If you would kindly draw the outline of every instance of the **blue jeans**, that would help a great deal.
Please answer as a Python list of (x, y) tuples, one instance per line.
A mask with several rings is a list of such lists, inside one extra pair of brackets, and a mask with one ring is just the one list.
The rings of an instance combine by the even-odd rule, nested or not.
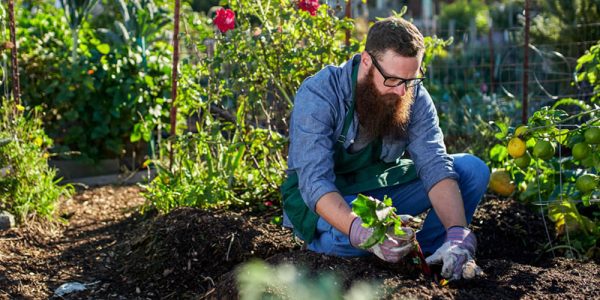
[[(454, 168), (460, 177), (458, 182), (463, 200), (467, 223), (471, 222), (473, 214), (487, 187), (489, 179), (489, 169), (481, 159), (469, 154), (454, 154)], [(362, 193), (380, 199), (386, 195), (392, 199), (397, 214), (419, 215), (433, 207), (421, 180), (415, 180), (410, 182), (396, 186), (382, 188)], [(368, 255), (368, 252), (352, 247), (347, 236), (333, 227), (320, 217), (317, 224), (317, 230), (314, 240), (308, 245), (308, 249), (315, 252), (338, 256), (361, 256)], [(445, 228), (432, 208), (431, 209), (428, 214), (421, 229), (417, 234), (417, 239), (424, 253), (433, 253), (443, 244), (445, 237)], [(355, 199), (357, 195), (344, 195), (345, 201), (349, 204)]]

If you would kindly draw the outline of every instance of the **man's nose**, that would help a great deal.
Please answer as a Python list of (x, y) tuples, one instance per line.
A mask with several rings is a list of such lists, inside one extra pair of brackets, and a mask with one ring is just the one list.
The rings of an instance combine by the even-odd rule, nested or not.
[(394, 93), (401, 97), (405, 95), (406, 91), (406, 83), (403, 83), (400, 85), (392, 88), (393, 93)]

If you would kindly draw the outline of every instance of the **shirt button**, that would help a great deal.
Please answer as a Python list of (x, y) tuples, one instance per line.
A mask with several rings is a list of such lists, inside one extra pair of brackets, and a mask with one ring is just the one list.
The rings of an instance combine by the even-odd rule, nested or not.
[(350, 142), (352, 145), (354, 143), (354, 139), (351, 139)]

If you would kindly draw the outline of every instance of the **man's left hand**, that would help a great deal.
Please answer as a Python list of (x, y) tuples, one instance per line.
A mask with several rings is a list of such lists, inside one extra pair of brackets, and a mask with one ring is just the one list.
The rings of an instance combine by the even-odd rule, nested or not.
[(441, 274), (442, 276), (451, 280), (457, 280), (462, 278), (471, 279), (484, 274), (480, 267), (475, 263), (474, 256), (477, 245), (476, 237), (469, 229), (461, 226), (454, 226), (447, 230), (446, 242), (433, 254), (425, 259), (428, 264), (437, 263), (443, 263)]

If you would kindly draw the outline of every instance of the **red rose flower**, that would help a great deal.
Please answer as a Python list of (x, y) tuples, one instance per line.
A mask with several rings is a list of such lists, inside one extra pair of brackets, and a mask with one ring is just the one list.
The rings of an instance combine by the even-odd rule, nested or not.
[(298, 4), (298, 8), (305, 11), (309, 12), (312, 16), (316, 16), (316, 12), (320, 5), (318, 0), (299, 0)]
[(214, 19), (213, 18), (213, 23), (217, 26), (219, 30), (223, 33), (227, 32), (229, 30), (234, 29), (235, 25), (235, 13), (230, 9), (225, 9), (221, 8), (216, 11), (216, 15)]

